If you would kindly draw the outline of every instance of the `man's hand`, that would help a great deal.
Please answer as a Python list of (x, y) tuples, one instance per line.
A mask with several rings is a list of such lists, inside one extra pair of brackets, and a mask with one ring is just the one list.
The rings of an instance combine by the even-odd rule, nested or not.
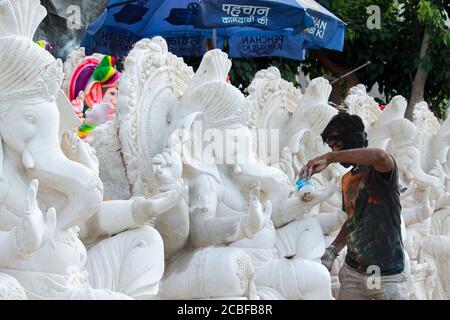
[(333, 265), (338, 255), (337, 254), (334, 250), (329, 247), (327, 248), (326, 249), (324, 254), (321, 258), (322, 264), (329, 270), (327, 271), (331, 271)]
[(299, 176), (300, 178), (305, 177), (306, 179), (310, 179), (313, 175), (321, 172), (325, 170), (331, 162), (326, 159), (326, 154), (319, 156), (309, 161), (308, 162), (300, 171)]

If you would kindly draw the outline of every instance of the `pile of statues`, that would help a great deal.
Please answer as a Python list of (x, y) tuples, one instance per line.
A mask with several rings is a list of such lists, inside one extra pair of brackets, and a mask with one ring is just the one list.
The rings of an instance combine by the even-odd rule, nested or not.
[[(119, 83), (116, 116), (94, 129), (89, 143), (76, 136), (79, 122), (63, 90), (78, 61), (82, 51), (72, 54), (65, 64), (65, 77), (62, 63), (32, 41), (34, 32), (46, 13), (38, 0), (0, 0), (0, 199), (0, 299), (333, 299), (339, 288), (337, 272), (343, 261), (337, 261), (330, 273), (320, 262), (325, 246), (331, 242), (347, 217), (341, 210), (340, 177), (347, 171), (339, 165), (331, 165), (322, 173), (313, 177), (314, 191), (301, 193), (294, 186), (300, 168), (310, 159), (329, 150), (321, 141), (320, 133), (337, 110), (327, 104), (332, 87), (323, 77), (312, 80), (304, 95), (290, 83), (282, 79), (278, 70), (273, 67), (257, 73), (246, 95), (225, 80), (232, 65), (226, 54), (217, 49), (207, 52), (196, 72), (168, 50), (166, 42), (160, 37), (138, 41), (128, 56)], [(360, 115), (366, 126), (371, 146), (385, 149), (395, 157), (401, 174), (404, 238), (411, 298), (416, 299), (449, 299), (450, 292), (450, 119), (441, 124), (423, 103), (417, 105), (413, 122), (405, 119), (406, 99), (397, 95), (382, 112), (363, 85), (351, 89), (345, 102), (350, 113)]]

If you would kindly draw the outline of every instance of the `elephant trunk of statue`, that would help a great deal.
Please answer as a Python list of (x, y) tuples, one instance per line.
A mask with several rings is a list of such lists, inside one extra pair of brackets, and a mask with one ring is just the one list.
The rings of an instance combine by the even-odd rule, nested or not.
[[(41, 186), (61, 193), (66, 196), (67, 201), (61, 208), (57, 207), (58, 223), (58, 229), (67, 229), (89, 219), (100, 207), (102, 199), (102, 185), (97, 175), (90, 169), (78, 163), (69, 160), (63, 153), (60, 146), (59, 123), (59, 113), (55, 101), (40, 98), (32, 101), (23, 101), (21, 105), (3, 106), (4, 110), (0, 115), (0, 134), (5, 150), (17, 156), (15, 160), (8, 161), (21, 161), (29, 178), (37, 178)], [(3, 160), (1, 154), (3, 150), (0, 150), (0, 164)]]
[(425, 189), (429, 186), (438, 188), (442, 184), (439, 178), (435, 177), (424, 172), (420, 165), (420, 156), (419, 151), (415, 148), (411, 148), (410, 153), (411, 159), (411, 163), (407, 167), (408, 171), (413, 178), (415, 183), (421, 188)]
[[(22, 159), (23, 165), (33, 177), (38, 179), (40, 183), (54, 190), (62, 193), (67, 197), (68, 201), (60, 213), (58, 211), (58, 228), (66, 229), (76, 225), (86, 220), (99, 210), (102, 200), (102, 183), (92, 170), (78, 163), (72, 161), (65, 157), (59, 145), (59, 141), (39, 141), (39, 139), (34, 139), (28, 143), (23, 154)], [(47, 146), (45, 152), (41, 149), (43, 145)]]

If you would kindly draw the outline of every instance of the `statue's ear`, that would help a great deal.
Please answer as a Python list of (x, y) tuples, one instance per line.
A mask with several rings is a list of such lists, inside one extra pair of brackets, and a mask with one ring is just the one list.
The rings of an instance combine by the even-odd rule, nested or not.
[(81, 125), (81, 121), (76, 114), (74, 109), (71, 103), (67, 97), (62, 90), (59, 90), (56, 102), (59, 110), (60, 116), (60, 126), (59, 130), (60, 138), (65, 131), (70, 129), (77, 128)]

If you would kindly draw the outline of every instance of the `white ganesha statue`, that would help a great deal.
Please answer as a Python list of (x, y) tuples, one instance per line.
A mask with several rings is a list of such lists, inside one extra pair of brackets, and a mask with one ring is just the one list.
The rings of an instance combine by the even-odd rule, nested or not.
[(166, 212), (184, 193), (180, 178), (175, 186), (153, 198), (137, 197), (129, 200), (103, 202), (103, 186), (98, 176), (98, 161), (92, 148), (78, 139), (70, 129), (76, 127), (77, 123), (72, 107), (60, 89), (62, 78), (62, 63), (32, 41), (33, 34), (47, 12), (38, 0), (0, 0), (0, 65), (3, 71), (0, 77), (0, 296), (33, 299), (117, 299), (150, 298), (157, 296), (164, 269), (163, 241), (156, 230), (143, 224), (151, 217)]
[[(225, 81), (232, 63), (221, 50), (212, 50), (205, 55), (196, 74), (182, 60), (169, 53), (165, 41), (159, 37), (139, 41), (127, 57), (120, 85), (117, 117), (108, 125), (94, 131), (96, 149), (100, 159), (100, 172), (105, 185), (111, 185), (111, 193), (105, 196), (115, 199), (127, 199), (134, 196), (150, 196), (161, 191), (167, 183), (158, 178), (153, 163), (181, 165), (183, 181), (190, 187), (187, 196), (166, 213), (149, 221), (161, 234), (165, 244), (166, 269), (161, 286), (160, 298), (194, 299), (217, 298), (232, 298), (322, 299), (332, 298), (328, 271), (319, 263), (325, 244), (319, 224), (312, 218), (302, 216), (330, 192), (330, 187), (311, 196), (317, 198), (310, 204), (302, 201), (302, 195), (296, 195), (291, 179), (278, 168), (263, 163), (253, 152), (252, 142), (255, 138), (250, 129), (250, 112), (247, 100), (239, 90)], [(115, 186), (112, 171), (123, 171), (124, 182), (130, 185), (129, 194), (121, 193)], [(121, 167), (113, 166), (109, 159), (116, 159), (114, 163), (124, 163)], [(229, 154), (224, 146), (239, 150)]]

